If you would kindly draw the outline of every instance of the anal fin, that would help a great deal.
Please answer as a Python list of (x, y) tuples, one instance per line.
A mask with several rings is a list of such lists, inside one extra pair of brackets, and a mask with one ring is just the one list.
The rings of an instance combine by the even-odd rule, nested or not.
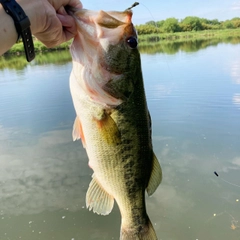
[(153, 163), (151, 175), (149, 181), (147, 188), (147, 192), (150, 197), (153, 193), (154, 193), (161, 182), (162, 180), (162, 170), (159, 162), (157, 158), (153, 152)]
[(114, 198), (106, 192), (98, 182), (93, 173), (92, 179), (93, 178), (89, 185), (89, 187), (86, 196), (86, 205), (87, 207), (90, 211), (93, 210), (93, 212), (101, 215), (108, 215), (112, 210), (114, 203)]

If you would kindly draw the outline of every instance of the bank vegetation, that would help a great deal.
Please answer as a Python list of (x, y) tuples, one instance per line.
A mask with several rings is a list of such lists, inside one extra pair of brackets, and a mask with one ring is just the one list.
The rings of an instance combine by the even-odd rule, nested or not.
[[(161, 41), (182, 41), (196, 39), (226, 38), (227, 37), (240, 37), (240, 18), (237, 17), (230, 20), (220, 21), (216, 19), (210, 20), (204, 18), (194, 17), (189, 16), (181, 20), (174, 18), (169, 18), (165, 20), (157, 21), (150, 21), (140, 25), (135, 25), (139, 36), (139, 41), (140, 45), (146, 43), (151, 43)], [(43, 52), (60, 50), (64, 50), (69, 48), (71, 41), (64, 43), (59, 46), (50, 49), (36, 39), (34, 39), (34, 46), (36, 52)], [(14, 45), (6, 54), (20, 54), (24, 52), (22, 41)]]
[(240, 31), (240, 17), (236, 17), (230, 20), (222, 21), (220, 21), (217, 19), (210, 20), (205, 18), (201, 18), (194, 16), (189, 16), (187, 17), (179, 20), (179, 19), (172, 17), (174, 18), (167, 18), (166, 20), (154, 21), (150, 21), (140, 25), (136, 25), (136, 29), (137, 29), (139, 35), (149, 34), (164, 33), (188, 32), (194, 32), (208, 30), (214, 30), (239, 29)]

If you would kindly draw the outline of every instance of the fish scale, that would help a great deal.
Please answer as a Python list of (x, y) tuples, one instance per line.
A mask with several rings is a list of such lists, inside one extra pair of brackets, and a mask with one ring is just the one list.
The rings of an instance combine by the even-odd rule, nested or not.
[[(86, 196), (86, 202), (88, 209), (105, 216), (110, 213), (116, 200), (121, 214), (121, 227), (120, 240), (156, 240), (157, 237), (146, 211), (145, 196), (145, 190), (151, 196), (162, 180), (162, 173), (160, 165), (152, 149), (151, 134), (151, 120), (147, 106), (142, 75), (140, 55), (137, 46), (137, 36), (136, 31), (131, 21), (132, 11), (128, 10), (121, 12), (106, 12), (102, 11), (96, 12), (84, 9), (72, 12), (78, 27), (78, 34), (75, 38), (71, 47), (71, 52), (73, 59), (73, 67), (70, 79), (70, 89), (77, 116), (73, 127), (73, 140), (81, 138), (89, 159), (89, 165), (94, 172)], [(87, 29), (90, 25), (91, 32)]]

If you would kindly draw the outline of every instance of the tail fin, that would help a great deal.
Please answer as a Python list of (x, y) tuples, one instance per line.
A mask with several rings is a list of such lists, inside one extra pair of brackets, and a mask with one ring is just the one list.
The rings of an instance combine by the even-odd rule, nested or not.
[(123, 228), (122, 226), (121, 231), (120, 240), (158, 240), (158, 239), (156, 235), (155, 231), (150, 220), (148, 218), (148, 222), (146, 225), (138, 226), (137, 226), (133, 228)]

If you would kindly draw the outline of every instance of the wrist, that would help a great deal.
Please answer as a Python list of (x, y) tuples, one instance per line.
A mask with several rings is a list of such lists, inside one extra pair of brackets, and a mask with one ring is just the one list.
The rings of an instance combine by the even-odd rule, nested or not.
[(1, 45), (0, 52), (0, 56), (8, 50), (16, 41), (18, 37), (18, 35), (15, 28), (13, 19), (7, 14), (1, 4), (0, 5), (0, 17), (1, 21), (0, 26), (0, 39)]
[(17, 3), (21, 6), (25, 13), (28, 17), (30, 21), (30, 26), (32, 34), (33, 34), (38, 31), (38, 27), (40, 23), (41, 24), (42, 21), (43, 20), (38, 17), (39, 15), (39, 11), (40, 13), (42, 9), (41, 2), (43, 1), (39, 0), (16, 0)]
[(32, 34), (30, 28), (30, 21), (28, 17), (22, 7), (14, 0), (4, 0), (0, 2), (2, 3), (1, 4), (7, 14), (11, 17), (14, 22), (15, 28), (19, 38), (22, 37), (22, 41), (24, 46), (27, 62), (28, 60), (29, 62), (33, 60), (35, 56), (34, 50), (34, 46), (32, 38)]

